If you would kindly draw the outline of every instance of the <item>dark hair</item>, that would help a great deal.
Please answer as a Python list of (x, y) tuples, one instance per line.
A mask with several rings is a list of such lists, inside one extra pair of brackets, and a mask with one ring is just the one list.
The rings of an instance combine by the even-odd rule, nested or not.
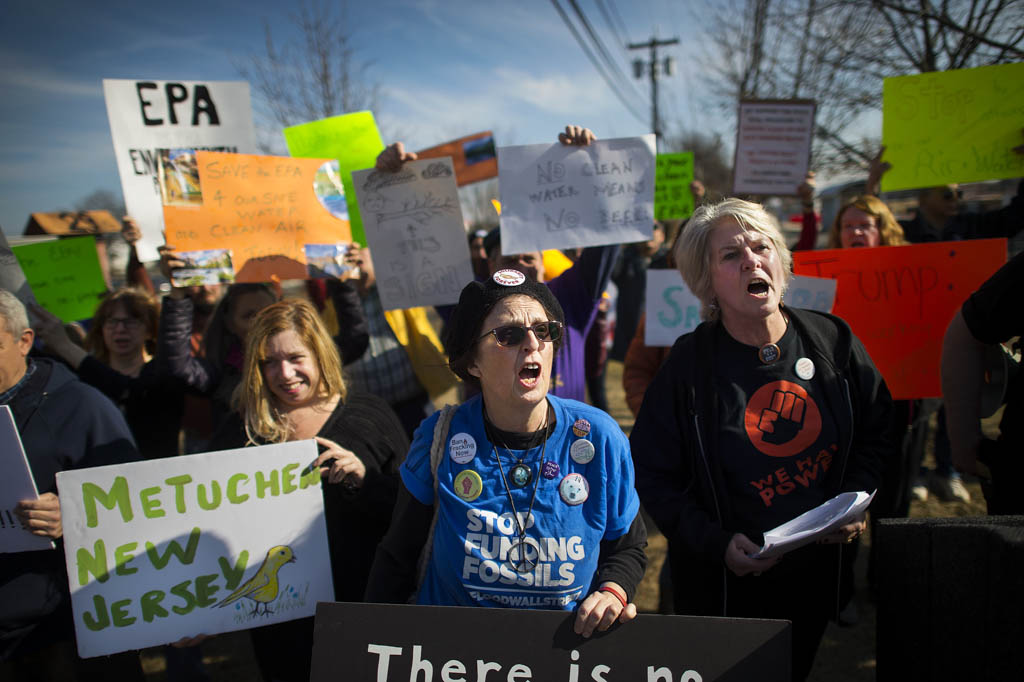
[(107, 320), (112, 317), (117, 306), (122, 306), (130, 317), (142, 321), (146, 332), (145, 349), (151, 356), (155, 351), (159, 320), (159, 305), (153, 296), (137, 288), (122, 288), (109, 293), (96, 309), (85, 342), (86, 348), (92, 355), (105, 364), (109, 364), (110, 354), (103, 336), (103, 327)]
[(227, 327), (227, 320), (233, 306), (241, 296), (254, 293), (265, 293), (273, 302), (277, 302), (278, 296), (270, 285), (262, 283), (236, 283), (229, 286), (228, 290), (215, 307), (205, 329), (202, 343), (205, 357), (218, 371), (223, 369), (233, 341), (237, 341), (240, 347), (244, 347), (245, 339), (235, 339), (234, 335)]
[[(546, 285), (532, 280), (516, 270), (501, 270), (483, 282), (470, 282), (461, 292), (459, 301), (453, 312), (446, 329), (444, 342), (449, 355), (449, 368), (466, 383), (480, 388), (479, 378), (469, 373), (468, 368), (475, 362), (477, 341), (483, 332), (482, 327), (485, 319), (498, 302), (511, 296), (524, 296), (538, 301), (544, 309), (549, 319), (564, 323), (564, 313), (558, 301)], [(555, 353), (562, 347), (564, 336), (554, 343)]]

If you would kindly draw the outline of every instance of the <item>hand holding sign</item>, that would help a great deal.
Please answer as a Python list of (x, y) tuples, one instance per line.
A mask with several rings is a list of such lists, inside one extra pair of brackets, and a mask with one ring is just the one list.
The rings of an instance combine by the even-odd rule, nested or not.
[(15, 509), (15, 513), (19, 518), (26, 529), (36, 535), (56, 540), (63, 536), (60, 505), (57, 495), (53, 493), (44, 493), (36, 499), (30, 499), (19, 502)]

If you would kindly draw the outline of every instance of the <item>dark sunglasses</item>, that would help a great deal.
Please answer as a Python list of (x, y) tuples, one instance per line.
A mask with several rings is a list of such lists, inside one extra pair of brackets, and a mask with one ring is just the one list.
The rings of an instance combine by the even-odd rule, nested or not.
[(951, 200), (955, 198), (958, 200), (962, 200), (963, 196), (963, 190), (957, 190), (955, 191), (951, 190), (944, 190), (942, 196), (943, 200)]
[(528, 330), (532, 330), (540, 341), (550, 341), (555, 342), (562, 338), (563, 323), (556, 321), (544, 321), (530, 326), (514, 325), (505, 325), (490, 330), (479, 337), (477, 341), (481, 340), (489, 335), (493, 335), (499, 346), (515, 346), (521, 344), (526, 338)]

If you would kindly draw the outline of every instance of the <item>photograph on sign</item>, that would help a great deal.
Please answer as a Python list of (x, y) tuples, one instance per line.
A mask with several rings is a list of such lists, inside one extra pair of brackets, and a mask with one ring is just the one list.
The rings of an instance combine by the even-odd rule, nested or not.
[(457, 186), (462, 186), (498, 176), (496, 149), (493, 133), (487, 131), (478, 133), (422, 150), (416, 151), (419, 159), (450, 157), (453, 164)]
[(235, 281), (235, 276), (231, 256), (231, 251), (226, 249), (212, 249), (208, 250), (178, 252), (178, 258), (186, 264), (182, 267), (171, 270), (172, 285), (176, 287), (184, 287), (231, 283)]
[[(290, 155), (296, 158), (314, 158), (337, 161), (331, 172), (337, 174), (331, 181), (332, 190), (337, 192), (335, 201), (344, 200), (346, 207), (344, 216), (335, 206), (328, 207), (334, 215), (347, 221), (352, 241), (362, 244), (366, 243), (363, 226), (351, 177), (353, 171), (374, 167), (377, 155), (385, 148), (371, 111), (362, 111), (327, 118), (284, 128), (283, 133)], [(335, 178), (340, 178), (341, 189), (334, 183)]]
[(237, 282), (266, 282), (276, 277), (280, 279), (306, 279), (305, 244), (347, 242), (351, 239), (347, 221), (333, 215), (316, 192), (317, 178), (327, 160), (270, 156), (232, 154), (198, 151), (196, 155), (204, 202), (198, 206), (164, 206), (167, 242), (180, 251), (230, 250)]
[(500, 220), (502, 252), (506, 254), (646, 241), (652, 238), (654, 207), (655, 161), (654, 135), (640, 137), (599, 140), (587, 146), (569, 146), (558, 143), (502, 147), (498, 149), (499, 182), (501, 210)]
[(100, 265), (94, 236), (73, 237), (14, 246), (12, 250), (39, 304), (65, 322), (90, 319), (103, 296), (108, 292)]
[(245, 82), (215, 81), (180, 81), (103, 79), (103, 89), (116, 159), (127, 213), (134, 217), (143, 233), (136, 245), (140, 259), (145, 262), (159, 259), (157, 248), (164, 243), (162, 232), (164, 227), (160, 183), (160, 150), (204, 150), (240, 153), (256, 153), (249, 84)]
[(331, 278), (336, 278), (357, 268), (346, 263), (345, 259), (350, 250), (350, 245), (346, 243), (335, 243), (331, 244), (305, 244), (305, 251), (308, 273), (310, 279)]
[(38, 500), (38, 493), (13, 415), (9, 406), (0, 404), (0, 470), (4, 474), (0, 479), (0, 554), (53, 549), (55, 544), (48, 538), (36, 535), (25, 528), (15, 513), (16, 505), (23, 500)]
[(194, 149), (159, 149), (158, 154), (158, 176), (163, 206), (192, 206), (202, 204), (202, 195)]
[(804, 182), (809, 167), (815, 115), (815, 102), (807, 100), (744, 100), (739, 103), (737, 136), (735, 149), (733, 195), (750, 195), (796, 196), (798, 187)]
[(183, 638), (253, 628), (313, 615), (316, 603), (334, 598), (319, 468), (307, 468), (319, 453), (313, 439), (255, 447), (62, 472), (57, 476), (75, 632), (80, 656), (91, 657), (178, 641)]
[(1024, 109), (1024, 63), (1015, 63), (886, 78), (883, 82), (882, 143), (886, 148), (883, 160), (892, 166), (881, 178), (881, 190), (886, 191), (926, 188), (951, 184), (1020, 177), (1024, 174), (1024, 156), (1012, 151), (1021, 145), (1021, 113)]
[(373, 170), (355, 171), (353, 176), (367, 239), (371, 250), (378, 291), (385, 310), (389, 310), (457, 303), (463, 287), (474, 278), (452, 162), (448, 157), (407, 162), (395, 173)]
[(794, 271), (798, 274), (836, 280), (834, 314), (846, 321), (864, 345), (884, 379), (894, 399), (911, 399), (941, 396), (940, 362), (943, 339), (950, 320), (966, 299), (1006, 261), (1006, 239), (990, 239), (867, 248), (798, 251), (793, 254)]

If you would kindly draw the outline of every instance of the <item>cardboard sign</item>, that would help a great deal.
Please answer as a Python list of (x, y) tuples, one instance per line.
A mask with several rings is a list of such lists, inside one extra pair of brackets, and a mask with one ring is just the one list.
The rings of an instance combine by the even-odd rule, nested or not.
[(39, 304), (65, 322), (92, 318), (96, 308), (107, 291), (97, 254), (94, 237), (75, 237), (14, 246), (12, 250)]
[(372, 113), (367, 110), (328, 118), (285, 128), (283, 133), (291, 156), (303, 158), (321, 158), (337, 160), (337, 172), (343, 187), (339, 202), (344, 204), (352, 240), (361, 244), (366, 243), (362, 221), (360, 216), (351, 176), (352, 171), (373, 168), (377, 157), (384, 147)]
[(143, 262), (159, 258), (156, 248), (164, 243), (160, 192), (158, 186), (158, 150), (173, 148), (201, 149), (237, 153), (252, 153), (256, 151), (249, 86), (246, 82), (145, 81), (103, 79), (103, 86), (111, 132), (127, 212), (135, 218), (143, 234), (136, 246)]
[(911, 245), (905, 246), (794, 252), (794, 271), (801, 274), (836, 279), (838, 283), (834, 313), (848, 322), (882, 374), (894, 399), (911, 399), (941, 396), (940, 370), (942, 341), (950, 320), (966, 299), (1006, 261), (1006, 239), (992, 239)]
[(0, 231), (0, 287), (14, 294), (26, 306), (36, 302), (30, 286), (20, 265), (11, 247), (2, 231)]
[(658, 154), (656, 158), (656, 174), (654, 194), (654, 216), (657, 221), (672, 220), (679, 220), (687, 218), (694, 212), (694, 199), (689, 187), (694, 179), (694, 156), (692, 152), (682, 152), (684, 153)]
[(66, 557), (78, 651), (84, 658), (167, 643), (202, 633), (211, 634), (251, 628), (313, 615), (316, 602), (334, 598), (319, 469), (307, 467), (319, 454), (314, 440), (278, 444), (57, 473)]
[(735, 153), (733, 194), (795, 196), (800, 185), (804, 182), (810, 161), (810, 154), (814, 128), (815, 102), (807, 100), (744, 100), (739, 104), (737, 139)]
[(1018, 177), (1024, 174), (1024, 157), (1011, 150), (1021, 144), (1021, 112), (1024, 108), (1024, 62), (883, 79), (882, 138), (886, 147), (885, 158), (893, 167), (882, 176), (882, 189), (886, 191), (932, 187), (946, 184)]
[(338, 679), (338, 661), (344, 661), (346, 679), (385, 682), (406, 682), (412, 680), (595, 680), (599, 682), (672, 682), (781, 681), (791, 679), (791, 625), (786, 621), (645, 615), (585, 639), (572, 631), (576, 614), (559, 611), (333, 603), (318, 604), (315, 624), (311, 682), (333, 682)]
[(484, 131), (417, 152), (419, 159), (451, 157), (457, 185), (462, 186), (498, 176), (498, 169), (495, 143), (492, 131)]
[(498, 149), (500, 202), (502, 207), (500, 219), (502, 252), (507, 255), (556, 248), (572, 248), (644, 241), (651, 239), (653, 226), (653, 193), (655, 177), (654, 135), (640, 137), (599, 140), (585, 147), (563, 145), (559, 143), (503, 147)]
[(53, 549), (55, 544), (46, 537), (36, 535), (25, 529), (13, 511), (20, 501), (38, 499), (39, 495), (31, 471), (10, 407), (6, 405), (0, 405), (0, 471), (4, 472), (0, 479), (0, 553), (9, 553)]
[(368, 242), (371, 249), (379, 294), (384, 310), (453, 304), (457, 303), (463, 287), (474, 279), (451, 158), (408, 161), (397, 174), (369, 169), (352, 173)]
[[(701, 306), (699, 299), (690, 291), (677, 270), (647, 270), (645, 342), (647, 346), (672, 346), (678, 337), (694, 330), (701, 322), (700, 314)], [(784, 297), (786, 304), (794, 307), (831, 313), (835, 299), (837, 286), (834, 280), (815, 277), (793, 276)]]
[(307, 277), (304, 244), (309, 243), (326, 243), (350, 240), (347, 222), (331, 214), (329, 203), (339, 189), (336, 162), (332, 160), (231, 154), (200, 151), (196, 153), (202, 192), (202, 204), (198, 207), (164, 206), (167, 242), (179, 251), (230, 250), (238, 282), (265, 282), (276, 276), (281, 279), (303, 279)]

